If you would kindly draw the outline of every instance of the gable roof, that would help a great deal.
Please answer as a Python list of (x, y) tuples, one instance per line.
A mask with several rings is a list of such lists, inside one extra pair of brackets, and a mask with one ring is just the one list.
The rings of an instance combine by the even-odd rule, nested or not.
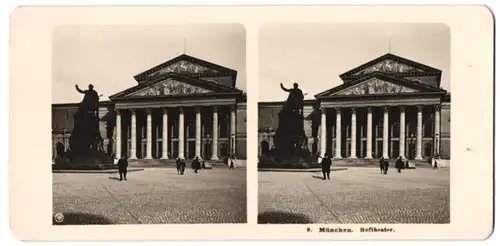
[[(376, 79), (403, 87), (409, 88), (408, 93), (423, 93), (428, 92), (441, 93), (445, 94), (447, 91), (440, 88), (410, 80), (404, 78), (391, 76), (384, 73), (378, 72), (374, 72), (356, 80), (349, 82), (347, 82), (335, 87), (317, 94), (315, 96), (317, 99), (334, 96), (339, 96), (339, 94), (337, 93), (347, 90), (347, 89), (356, 87), (356, 86), (372, 79)], [(378, 94), (391, 94), (389, 93), (375, 93)], [(398, 92), (393, 92), (393, 94), (398, 93), (402, 93)], [(359, 94), (355, 96), (360, 96)]]
[(441, 70), (407, 59), (390, 53), (384, 55), (370, 61), (359, 66), (344, 73), (339, 76), (342, 80), (348, 82), (357, 79), (366, 75), (367, 74), (358, 75), (360, 74), (355, 74), (377, 64), (387, 60), (391, 60), (396, 62), (402, 64), (406, 65), (410, 67), (415, 68), (415, 71), (398, 72), (390, 73), (397, 77), (414, 76), (430, 76), (434, 75), (441, 76)]
[[(155, 85), (162, 82), (166, 81), (170, 79), (193, 86), (205, 89), (212, 92), (207, 94), (236, 94), (234, 95), (242, 94), (242, 91), (235, 88), (228, 87), (211, 81), (203, 80), (186, 76), (182, 74), (174, 73), (169, 73), (160, 77), (150, 81), (146, 81), (137, 85), (124, 90), (113, 95), (109, 96), (110, 100), (122, 99), (147, 88), (150, 88)], [(162, 97), (167, 97), (173, 95), (162, 95)], [(175, 95), (178, 96), (183, 96), (181, 95)]]
[[(184, 61), (197, 65), (208, 68), (207, 70), (199, 73), (183, 73), (184, 76), (192, 77), (194, 78), (216, 76), (231, 76), (233, 81), (232, 82), (232, 86), (235, 87), (237, 71), (229, 68), (206, 61), (186, 54), (183, 54), (149, 69), (134, 76), (134, 79), (140, 83), (147, 82), (151, 79), (150, 76), (159, 71), (165, 68), (178, 62)], [(157, 80), (154, 77), (153, 80)]]

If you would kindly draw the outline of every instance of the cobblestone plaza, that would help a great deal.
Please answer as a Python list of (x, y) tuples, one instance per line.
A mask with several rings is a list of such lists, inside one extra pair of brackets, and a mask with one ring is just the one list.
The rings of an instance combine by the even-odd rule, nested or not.
[(128, 182), (115, 180), (118, 174), (100, 173), (95, 174), (83, 173), (53, 173), (53, 214), (61, 213), (65, 216), (62, 224), (124, 224), (205, 223), (246, 223), (246, 169), (229, 170), (225, 168), (215, 168), (211, 170), (202, 170), (197, 174), (193, 173), (191, 169), (187, 169), (185, 175), (177, 175), (175, 168), (147, 168), (143, 171), (131, 172), (127, 175)]
[(412, 170), (404, 170), (399, 175), (395, 169), (390, 169), (388, 175), (381, 175), (379, 168), (351, 168), (341, 171), (335, 171), (331, 173), (331, 180), (320, 180), (320, 172), (259, 172), (259, 223), (388, 223), (450, 223), (450, 196), (449, 169), (445, 168), (434, 170), (430, 168), (420, 168)]

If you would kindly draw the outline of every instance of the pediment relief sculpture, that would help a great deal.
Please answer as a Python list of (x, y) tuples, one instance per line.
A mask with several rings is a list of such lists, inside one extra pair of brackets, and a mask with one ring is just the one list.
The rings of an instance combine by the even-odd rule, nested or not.
[(354, 74), (356, 76), (368, 74), (373, 72), (394, 73), (402, 73), (419, 72), (423, 72), (423, 70), (410, 66), (406, 64), (400, 63), (396, 61), (389, 59), (383, 61), (369, 67), (365, 69)]
[(156, 96), (175, 95), (196, 94), (213, 92), (213, 91), (185, 83), (171, 79), (166, 80), (158, 83), (148, 88), (142, 90), (136, 93), (132, 94), (132, 96)]
[(378, 79), (372, 79), (367, 81), (353, 87), (344, 90), (339, 92), (338, 95), (362, 95), (379, 94), (402, 93), (407, 93), (418, 92), (418, 90), (399, 85), (382, 80)]
[(219, 72), (219, 71), (197, 64), (189, 62), (190, 61), (181, 60), (161, 69), (158, 71), (150, 75), (150, 76), (155, 77), (163, 75), (172, 72), (184, 74), (190, 74), (211, 73), (215, 73)]

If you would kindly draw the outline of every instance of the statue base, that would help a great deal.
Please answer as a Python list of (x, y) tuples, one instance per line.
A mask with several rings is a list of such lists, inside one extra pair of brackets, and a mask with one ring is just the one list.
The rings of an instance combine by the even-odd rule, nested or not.
[(272, 157), (267, 157), (263, 156), (259, 158), (258, 167), (259, 168), (273, 168), (296, 169), (302, 169), (317, 168), (321, 167), (321, 165), (317, 163), (316, 159), (314, 158), (300, 158), (294, 159), (278, 160)]
[(52, 170), (103, 170), (116, 169), (117, 167), (113, 162), (112, 158), (104, 154), (104, 155), (92, 157), (82, 158), (76, 158), (62, 157), (58, 156), (55, 160), (55, 164), (52, 166)]

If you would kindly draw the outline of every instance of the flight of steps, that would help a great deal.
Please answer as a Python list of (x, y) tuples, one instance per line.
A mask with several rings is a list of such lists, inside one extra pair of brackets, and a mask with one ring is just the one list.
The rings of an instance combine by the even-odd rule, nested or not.
[[(128, 159), (129, 167), (136, 167), (140, 168), (147, 167), (168, 167), (175, 168), (176, 166), (176, 160), (174, 159), (170, 159), (166, 160), (162, 159), (136, 159), (138, 160)], [(210, 160), (208, 161), (212, 166), (213, 167), (222, 167), (222, 166), (226, 167), (227, 165), (224, 164), (223, 160), (214, 161)], [(186, 168), (190, 168), (191, 166), (192, 159), (187, 159), (185, 160), (186, 164)]]
[[(332, 166), (335, 167), (378, 167), (380, 159), (332, 159)], [(425, 160), (415, 160), (414, 162), (416, 167), (433, 167)], [(389, 163), (390, 167), (394, 167), (395, 165), (396, 160), (394, 159), (389, 159)]]

